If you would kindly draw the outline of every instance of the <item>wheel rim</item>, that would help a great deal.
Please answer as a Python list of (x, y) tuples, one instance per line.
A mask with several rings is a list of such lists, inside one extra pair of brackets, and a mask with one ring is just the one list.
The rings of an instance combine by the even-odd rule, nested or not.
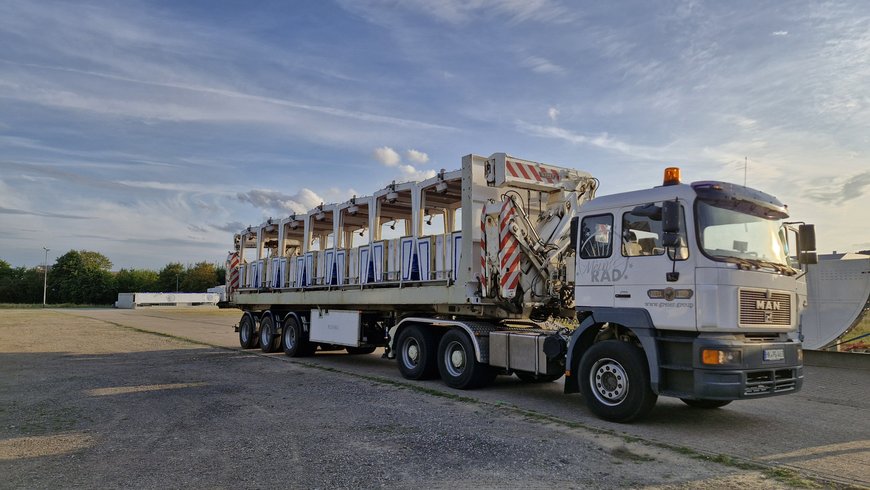
[(464, 347), (459, 341), (452, 341), (447, 346), (444, 352), (443, 364), (451, 377), (460, 377), (465, 370), (467, 363), (467, 355)]
[(417, 339), (410, 337), (404, 341), (402, 348), (402, 360), (404, 365), (410, 369), (414, 369), (419, 365), (421, 349)]
[(287, 325), (289, 326), (285, 327), (284, 340), (285, 347), (289, 350), (293, 350), (296, 345), (296, 329), (291, 325)]
[(626, 398), (629, 388), (628, 378), (625, 370), (621, 364), (615, 360), (610, 358), (604, 358), (598, 360), (593, 366), (589, 374), (592, 391), (597, 400), (602, 403), (609, 406), (614, 406), (618, 405)]
[(270, 325), (262, 325), (260, 335), (261, 345), (267, 346), (271, 341), (271, 334), (270, 329), (271, 331)]
[(244, 343), (248, 343), (250, 339), (251, 335), (249, 323), (248, 322), (244, 322), (241, 328), (241, 336), (242, 340)]

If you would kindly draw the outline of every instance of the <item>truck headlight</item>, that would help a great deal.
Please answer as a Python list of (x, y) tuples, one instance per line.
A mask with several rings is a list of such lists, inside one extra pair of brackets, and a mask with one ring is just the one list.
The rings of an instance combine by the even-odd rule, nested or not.
[(741, 354), (739, 350), (706, 349), (702, 350), (702, 363), (706, 365), (739, 365), (741, 362)]
[(803, 362), (803, 357), (804, 357), (803, 353), (803, 349), (799, 347), (797, 350), (797, 358), (798, 362)]

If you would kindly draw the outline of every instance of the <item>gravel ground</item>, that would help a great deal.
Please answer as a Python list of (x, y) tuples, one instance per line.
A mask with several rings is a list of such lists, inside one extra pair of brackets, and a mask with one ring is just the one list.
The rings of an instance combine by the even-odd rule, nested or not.
[(0, 488), (163, 488), (167, 487), (252, 488), (287, 486), (294, 488), (410, 487), (453, 488), (780, 488), (813, 482), (791, 475), (774, 477), (770, 473), (702, 459), (675, 450), (559, 422), (534, 413), (354, 375), (286, 358), (210, 347), (62, 313), (33, 310), (0, 310), (0, 476)]

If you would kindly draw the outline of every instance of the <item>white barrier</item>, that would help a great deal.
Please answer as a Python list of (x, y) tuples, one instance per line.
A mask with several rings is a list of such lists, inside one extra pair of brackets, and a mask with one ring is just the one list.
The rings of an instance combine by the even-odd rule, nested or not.
[(187, 306), (216, 305), (220, 300), (220, 294), (216, 293), (118, 293), (118, 299), (114, 305), (116, 308), (129, 309), (133, 309), (144, 306)]

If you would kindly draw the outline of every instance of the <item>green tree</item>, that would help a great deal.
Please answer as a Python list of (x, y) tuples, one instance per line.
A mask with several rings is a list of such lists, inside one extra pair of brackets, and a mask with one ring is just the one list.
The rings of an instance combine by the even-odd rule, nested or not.
[(209, 288), (216, 286), (218, 283), (216, 270), (214, 264), (205, 262), (200, 262), (187, 269), (184, 280), (180, 289), (185, 292), (204, 292)]
[(226, 265), (217, 265), (216, 267), (217, 285), (226, 285)]
[(179, 291), (181, 285), (185, 279), (186, 273), (185, 266), (180, 263), (169, 263), (159, 272), (157, 286), (158, 292), (174, 292)]
[(96, 304), (104, 304), (113, 303), (115, 296), (115, 287), (114, 278), (109, 271), (112, 264), (108, 258), (97, 252), (71, 250), (58, 258), (54, 266), (50, 269), (49, 280), (51, 287), (51, 301), (57, 303)]
[(121, 293), (144, 292), (153, 292), (158, 290), (159, 275), (155, 271), (143, 269), (121, 269), (115, 276), (117, 292)]
[(7, 262), (5, 267), (0, 263), (0, 303), (24, 303), (33, 304), (42, 302), (43, 282), (43, 277), (42, 268), (29, 268), (21, 267), (13, 268), (9, 267)]

